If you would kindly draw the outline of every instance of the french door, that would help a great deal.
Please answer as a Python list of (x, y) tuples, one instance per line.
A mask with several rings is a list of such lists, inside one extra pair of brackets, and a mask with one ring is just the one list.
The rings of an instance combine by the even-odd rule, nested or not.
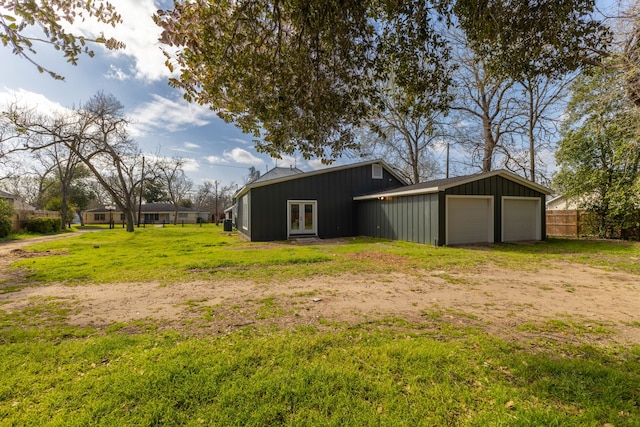
[(317, 201), (306, 201), (294, 200), (292, 201), (288, 201), (288, 231), (289, 235), (313, 234), (317, 234)]

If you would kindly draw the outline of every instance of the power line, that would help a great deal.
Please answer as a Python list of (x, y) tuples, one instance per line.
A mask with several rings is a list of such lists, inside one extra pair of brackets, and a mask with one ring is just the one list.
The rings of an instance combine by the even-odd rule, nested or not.
[(208, 165), (224, 167), (230, 168), (243, 169), (247, 169), (251, 166), (235, 166), (223, 164), (213, 163), (207, 163)]

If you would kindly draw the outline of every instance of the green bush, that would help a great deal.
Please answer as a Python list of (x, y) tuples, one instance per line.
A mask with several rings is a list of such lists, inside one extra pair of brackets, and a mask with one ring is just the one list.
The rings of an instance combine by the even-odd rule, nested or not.
[(12, 220), (13, 212), (13, 207), (8, 201), (0, 199), (0, 238), (6, 237), (11, 233), (13, 224), (13, 218)]
[(37, 233), (45, 233), (56, 232), (61, 229), (61, 222), (60, 218), (37, 217), (33, 217), (28, 219), (25, 224), (25, 228), (28, 232)]
[(4, 217), (0, 218), (0, 238), (6, 237), (11, 233), (12, 229), (12, 221), (7, 218)]

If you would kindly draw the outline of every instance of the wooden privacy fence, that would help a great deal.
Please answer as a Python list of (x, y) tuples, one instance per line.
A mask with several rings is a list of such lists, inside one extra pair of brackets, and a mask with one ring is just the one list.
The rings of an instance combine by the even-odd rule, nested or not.
[(60, 213), (56, 211), (38, 210), (23, 210), (16, 212), (13, 216), (13, 230), (16, 231), (20, 230), (24, 225), (27, 219), (35, 217), (47, 217), (58, 218), (60, 217)]
[(583, 234), (587, 227), (586, 226), (587, 212), (576, 210), (550, 210), (546, 212), (546, 232), (547, 236), (564, 237), (578, 237)]

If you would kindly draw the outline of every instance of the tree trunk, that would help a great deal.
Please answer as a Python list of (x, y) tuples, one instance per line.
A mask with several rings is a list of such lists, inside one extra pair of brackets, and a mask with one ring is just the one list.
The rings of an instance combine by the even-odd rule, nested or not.
[(61, 229), (64, 230), (66, 229), (67, 217), (67, 197), (66, 193), (63, 188), (62, 194), (61, 197)]
[(124, 213), (126, 222), (126, 231), (129, 232), (134, 232), (135, 227), (134, 214), (134, 208), (132, 207), (127, 208), (129, 209), (125, 209), (123, 213)]
[(491, 123), (488, 119), (484, 119), (483, 122), (484, 144), (483, 149), (482, 172), (490, 172), (492, 169), (492, 160), (494, 149), (495, 151), (496, 142), (492, 133)]

